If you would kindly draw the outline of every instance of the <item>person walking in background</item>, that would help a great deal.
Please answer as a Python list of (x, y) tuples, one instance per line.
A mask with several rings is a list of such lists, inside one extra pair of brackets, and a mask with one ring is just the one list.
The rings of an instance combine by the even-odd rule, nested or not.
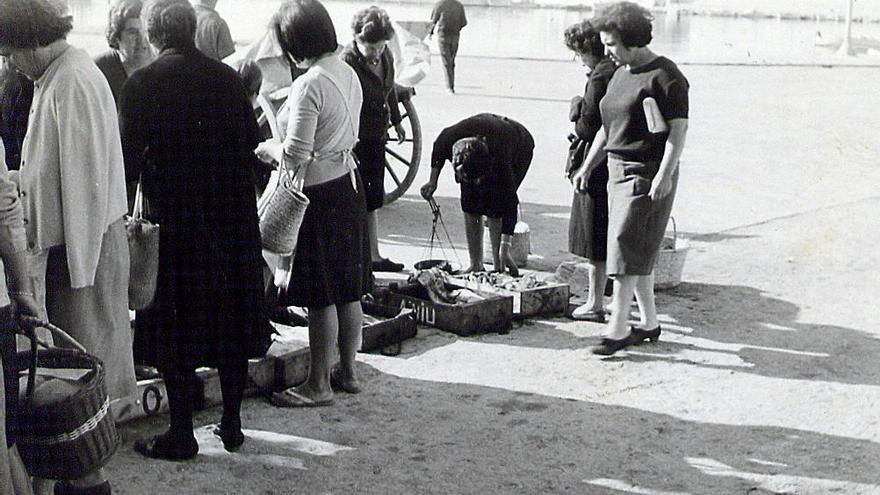
[[(26, 137), (23, 145), (20, 175), (20, 191), (29, 250), (33, 261), (34, 283), (39, 300), (44, 287), (46, 312), (49, 320), (66, 331), (103, 362), (106, 368), (106, 383), (111, 402), (133, 399), (137, 391), (131, 352), (132, 346), (128, 307), (129, 253), (123, 218), (126, 212), (124, 169), (115, 104), (108, 83), (86, 52), (68, 45), (66, 37), (73, 27), (65, 2), (51, 2), (44, 0), (6, 0), (0, 3), (0, 55), (8, 56), (13, 64), (36, 84)], [(57, 483), (55, 494), (82, 493), (110, 493), (109, 484), (97, 470), (78, 480)]]
[(455, 93), (455, 60), (459, 46), (460, 32), (468, 23), (463, 5), (457, 0), (440, 0), (434, 5), (431, 15), (431, 25), (430, 35), (437, 34), (438, 46), (445, 71), (446, 88), (449, 93)]
[[(572, 311), (572, 319), (603, 323), (605, 319), (603, 296), (606, 279), (605, 268), (607, 249), (608, 205), (607, 184), (608, 178), (607, 159), (603, 159), (581, 183), (575, 185), (569, 228), (569, 252), (587, 259), (589, 266), (588, 281), (589, 293), (587, 302)], [(599, 106), (617, 66), (604, 55), (604, 49), (598, 32), (587, 19), (567, 27), (565, 31), (565, 45), (574, 52), (587, 70), (588, 80), (583, 97), (577, 97), (572, 101), (570, 118), (575, 124), (575, 138), (588, 145), (594, 139), (602, 124)], [(581, 163), (573, 163), (570, 170), (565, 171), (570, 178)]]
[(359, 163), (358, 168), (365, 187), (367, 214), (367, 227), (373, 271), (397, 272), (403, 270), (404, 265), (382, 257), (378, 247), (378, 225), (377, 210), (384, 205), (384, 184), (386, 163), (385, 152), (389, 124), (394, 126), (398, 141), (402, 143), (407, 137), (403, 127), (394, 80), (394, 60), (390, 50), (386, 49), (387, 42), (394, 36), (394, 31), (387, 13), (378, 7), (372, 6), (355, 14), (352, 22), (353, 40), (342, 52), (341, 58), (354, 69), (360, 81), (363, 97), (360, 118), (359, 139), (354, 151)]
[[(661, 331), (655, 306), (653, 269), (673, 204), (679, 173), (679, 162), (688, 129), (689, 83), (673, 62), (652, 52), (647, 46), (652, 38), (652, 16), (648, 10), (632, 2), (619, 2), (609, 7), (595, 23), (607, 53), (620, 67), (612, 78), (600, 106), (603, 126), (596, 135), (584, 164), (574, 175), (573, 180), (580, 189), (607, 152), (609, 175), (609, 221), (607, 273), (614, 278), (614, 292), (607, 332), (600, 344), (592, 349), (595, 354), (609, 355), (630, 345), (659, 338)], [(638, 325), (628, 326), (629, 306), (634, 292), (638, 303), (641, 318)]]
[(27, 128), (29, 117), (29, 111), (33, 97), (34, 88), (32, 81), (14, 67), (5, 56), (0, 56), (0, 137), (5, 143), (5, 157), (8, 169), (18, 171), (21, 159), (21, 149)]
[[(310, 200), (299, 231), (295, 254), (279, 261), (290, 273), (289, 287), (282, 287), (281, 305), (308, 307), (310, 367), (307, 379), (303, 384), (272, 395), (272, 404), (282, 407), (304, 407), (327, 406), (335, 402), (333, 388), (351, 393), (362, 390), (355, 367), (356, 352), (360, 348), (363, 317), (360, 298), (369, 291), (371, 274), (365, 227), (366, 208), (364, 190), (352, 150), (357, 140), (363, 96), (360, 83), (354, 70), (336, 55), (337, 39), (332, 21), (324, 6), (318, 0), (290, 0), (283, 3), (270, 22), (287, 60), (306, 72), (294, 80), (287, 100), (291, 106), (286, 138), (282, 142), (264, 141), (257, 150), (257, 156), (267, 162), (275, 161), (294, 174), (305, 166), (303, 192)], [(340, 360), (339, 368), (331, 369), (337, 343)]]
[(135, 443), (135, 450), (148, 457), (175, 460), (195, 458), (199, 447), (193, 433), (193, 413), (198, 395), (195, 368), (206, 366), (218, 368), (223, 400), (223, 417), (216, 432), (226, 449), (235, 452), (243, 443), (240, 409), (247, 378), (247, 358), (266, 354), (273, 330), (266, 317), (262, 297), (262, 264), (254, 185), (250, 169), (252, 152), (259, 142), (259, 131), (247, 93), (236, 71), (195, 49), (196, 13), (187, 0), (147, 0), (143, 13), (149, 41), (160, 54), (153, 63), (131, 75), (123, 90), (120, 117), (125, 155), (139, 174), (147, 207), (146, 218), (161, 226), (158, 281), (154, 305), (136, 314), (136, 356), (140, 362), (158, 367), (164, 377), (168, 395), (171, 424), (167, 432)]
[(195, 38), (195, 46), (208, 57), (219, 61), (234, 53), (235, 47), (228, 25), (215, 9), (219, 0), (194, 0), (193, 4), (197, 17), (197, 26)]
[(487, 113), (472, 116), (444, 129), (434, 142), (431, 160), (431, 172), (429, 181), (421, 187), (421, 196), (430, 202), (436, 189), (440, 172), (446, 161), (452, 161), (456, 179), (461, 185), (461, 208), (464, 214), (466, 236), (471, 267), (466, 271), (475, 272), (483, 271), (483, 216), (487, 217), (489, 228), (494, 270), (500, 272), (510, 269), (512, 275), (518, 276), (518, 269), (509, 250), (518, 218), (518, 201), (517, 190), (524, 179), (533, 158), (534, 140), (529, 132), (522, 124), (506, 117)]
[(129, 75), (138, 69), (148, 64), (152, 59), (152, 55), (140, 17), (142, 6), (142, 0), (118, 0), (111, 7), (109, 11), (106, 37), (110, 50), (96, 57), (95, 62), (108, 81), (115, 101), (118, 106), (122, 88)]

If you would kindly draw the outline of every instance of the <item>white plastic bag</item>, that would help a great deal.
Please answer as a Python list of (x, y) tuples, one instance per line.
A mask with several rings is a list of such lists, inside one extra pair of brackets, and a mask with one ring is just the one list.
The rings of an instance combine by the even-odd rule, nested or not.
[(409, 32), (396, 22), (392, 22), (396, 35), (387, 43), (387, 48), (391, 50), (395, 63), (395, 82), (400, 85), (410, 87), (414, 86), (426, 77), (430, 69), (430, 47), (425, 42)]

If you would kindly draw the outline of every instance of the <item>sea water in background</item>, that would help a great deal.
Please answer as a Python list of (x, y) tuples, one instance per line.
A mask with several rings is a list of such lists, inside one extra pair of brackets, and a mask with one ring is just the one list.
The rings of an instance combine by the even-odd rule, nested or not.
[[(658, 14), (654, 24), (653, 49), (679, 62), (803, 64), (846, 62), (833, 56), (834, 48), (840, 42), (844, 29), (843, 22), (824, 22), (760, 18), (689, 16), (669, 16)], [(591, 12), (546, 8), (485, 7), (467, 6), (469, 24), (461, 38), (460, 55), (512, 58), (571, 59), (571, 54), (563, 45), (562, 34), (565, 27), (583, 18), (592, 16)], [(271, 16), (281, 2), (277, 0), (220, 0), (217, 9), (228, 22), (234, 38), (239, 45), (250, 43), (263, 34)], [(70, 40), (94, 55), (107, 49), (104, 37), (108, 4), (107, 0), (69, 0), (75, 27)], [(350, 41), (350, 22), (354, 13), (371, 4), (367, 2), (324, 1), (336, 26), (341, 44)], [(858, 60), (880, 62), (880, 23), (860, 23), (853, 26), (853, 36), (862, 41), (862, 47), (869, 51)], [(429, 4), (395, 4), (382, 5), (394, 20), (428, 20), (431, 8)]]

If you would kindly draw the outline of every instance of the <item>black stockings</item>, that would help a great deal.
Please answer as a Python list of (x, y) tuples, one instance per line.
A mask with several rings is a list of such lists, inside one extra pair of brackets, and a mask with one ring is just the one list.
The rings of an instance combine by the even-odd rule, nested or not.
[[(170, 427), (169, 433), (178, 438), (184, 437), (193, 438), (193, 413), (196, 408), (201, 408), (203, 394), (201, 382), (197, 377), (194, 370), (184, 371), (163, 371), (169, 401)], [(221, 425), (224, 430), (237, 430), (241, 428), (240, 411), (243, 395), (247, 380), (247, 361), (218, 368), (223, 400), (223, 413)]]

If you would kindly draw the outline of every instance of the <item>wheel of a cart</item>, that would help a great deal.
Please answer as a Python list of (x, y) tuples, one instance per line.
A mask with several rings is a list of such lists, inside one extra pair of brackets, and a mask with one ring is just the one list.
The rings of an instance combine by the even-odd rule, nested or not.
[(399, 143), (394, 127), (389, 129), (389, 137), (386, 147), (386, 168), (384, 204), (389, 204), (403, 195), (412, 184), (417, 174), (421, 157), (422, 135), (418, 114), (412, 101), (413, 89), (398, 86), (397, 91), (401, 109), (402, 125), (406, 133), (405, 142)]
[[(418, 172), (421, 155), (422, 135), (419, 118), (412, 100), (415, 90), (407, 87), (397, 86), (398, 97), (402, 119), (401, 123), (406, 133), (406, 139), (400, 144), (394, 126), (387, 130), (389, 135), (386, 147), (386, 164), (384, 204), (389, 204), (403, 195), (412, 184)], [(257, 99), (259, 106), (257, 110), (257, 119), (260, 126), (263, 139), (268, 139), (274, 136), (277, 139), (283, 139), (283, 131), (276, 122), (276, 116), (281, 113), (286, 103), (287, 91), (279, 91), (269, 95), (260, 94)]]

